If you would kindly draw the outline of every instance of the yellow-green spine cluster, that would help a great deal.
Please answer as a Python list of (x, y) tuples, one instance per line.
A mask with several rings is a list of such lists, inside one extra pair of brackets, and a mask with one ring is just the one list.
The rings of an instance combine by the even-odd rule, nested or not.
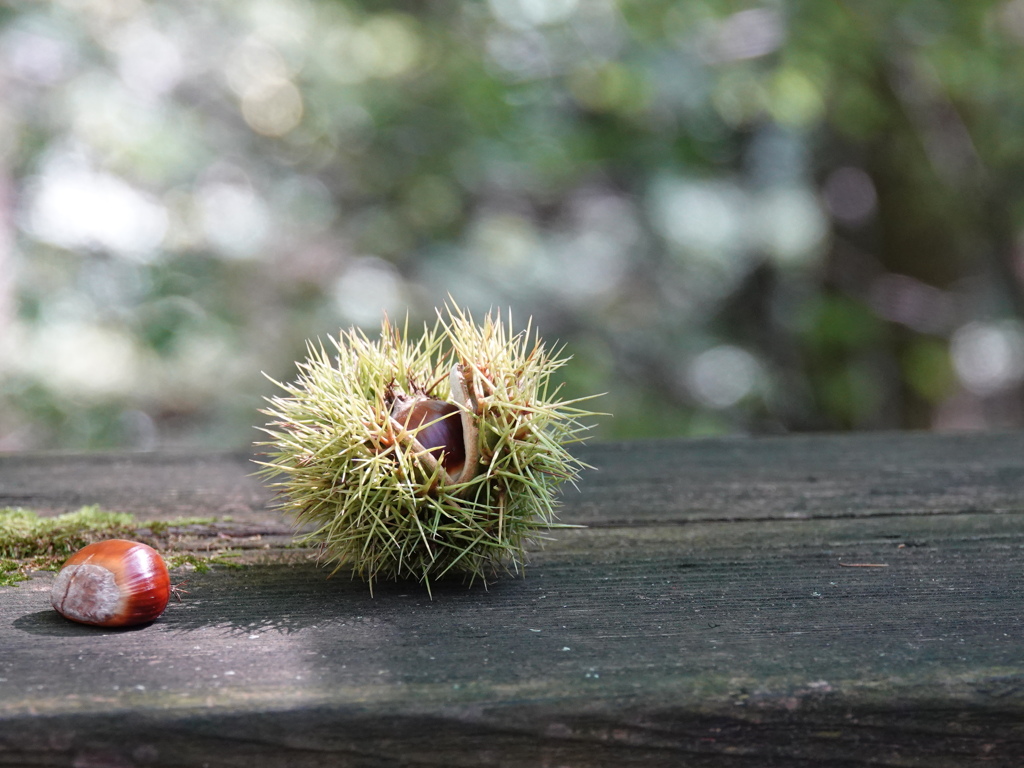
[(593, 414), (577, 407), (580, 401), (559, 401), (549, 377), (567, 361), (551, 354), (529, 328), (514, 335), (497, 315), (488, 315), (480, 326), (467, 314), (454, 309), (415, 340), (385, 320), (379, 339), (371, 340), (358, 329), (340, 333), (330, 354), (322, 345), (312, 345), (295, 383), (281, 384), (287, 395), (270, 398), (262, 472), (281, 495), (280, 506), (313, 530), (308, 536), (320, 544), (327, 560), (352, 569), (372, 584), (378, 578), (415, 578), (427, 583), (454, 571), (483, 579), (498, 568), (514, 570), (523, 562), (525, 545), (554, 524), (555, 491), (564, 480), (574, 481), (583, 466), (565, 447), (580, 440), (587, 428), (580, 420)]

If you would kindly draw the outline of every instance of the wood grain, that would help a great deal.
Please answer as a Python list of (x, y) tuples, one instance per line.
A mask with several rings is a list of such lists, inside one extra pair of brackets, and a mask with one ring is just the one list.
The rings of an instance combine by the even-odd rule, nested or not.
[[(521, 578), (502, 578), (484, 589), (453, 583), (436, 587), (432, 601), (416, 584), (386, 584), (371, 598), (365, 586), (341, 574), (331, 579), (295, 551), (271, 551), (258, 565), (188, 575), (188, 594), (153, 625), (133, 631), (100, 630), (69, 624), (48, 608), (49, 574), (0, 592), (0, 765), (705, 766), (1020, 766), (1024, 756), (1024, 435), (888, 434), (634, 443), (594, 446), (579, 453), (598, 469), (565, 494), (562, 521), (589, 527), (556, 531)], [(153, 516), (231, 514), (238, 525), (281, 525), (243, 455), (201, 456), (144, 454), (115, 456), (0, 456), (0, 502), (62, 511), (88, 502)]]

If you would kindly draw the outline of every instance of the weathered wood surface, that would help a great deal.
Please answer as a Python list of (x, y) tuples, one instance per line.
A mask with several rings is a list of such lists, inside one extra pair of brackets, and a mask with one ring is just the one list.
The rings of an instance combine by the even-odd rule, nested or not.
[[(520, 579), (500, 579), (486, 590), (453, 584), (435, 588), (432, 602), (417, 584), (385, 584), (372, 599), (363, 584), (325, 574), (296, 553), (271, 551), (262, 564), (189, 575), (188, 594), (156, 623), (133, 631), (98, 630), (69, 624), (48, 609), (49, 574), (0, 592), (0, 765), (151, 766), (428, 766), (1021, 766), (1024, 755), (1024, 434), (964, 435), (884, 434), (615, 444), (580, 450), (597, 469), (566, 495), (561, 520), (590, 527), (558, 531)], [(0, 503), (59, 512), (91, 502), (148, 516), (231, 514), (236, 524), (278, 535), (283, 529), (245, 457), (144, 454), (123, 456), (0, 456)]]

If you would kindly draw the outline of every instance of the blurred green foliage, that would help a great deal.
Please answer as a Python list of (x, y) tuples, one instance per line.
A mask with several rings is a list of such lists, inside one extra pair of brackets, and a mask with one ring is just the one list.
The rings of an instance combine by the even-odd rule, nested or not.
[(832, 429), (1017, 427), (1022, 425), (1024, 218), (1024, 2), (737, 2), (722, 0), (499, 0), (454, 2), (61, 0), (43, 5), (25, 0), (0, 11), (0, 449), (245, 445), (269, 384), (259, 372), (288, 380), (307, 340), (353, 324), (375, 328), (383, 312), (425, 321), (448, 296), (477, 313), (504, 306), (573, 353), (566, 394), (605, 392), (600, 438)]

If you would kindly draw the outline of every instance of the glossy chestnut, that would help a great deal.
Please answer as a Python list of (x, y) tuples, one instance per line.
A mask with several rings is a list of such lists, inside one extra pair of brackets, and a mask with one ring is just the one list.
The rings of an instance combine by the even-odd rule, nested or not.
[(171, 593), (169, 573), (161, 556), (152, 548), (142, 543), (118, 539), (112, 539), (88, 545), (71, 556), (62, 567), (55, 580), (51, 593), (51, 604), (61, 615), (76, 622), (106, 627), (119, 627), (148, 623), (160, 616), (166, 607)]

